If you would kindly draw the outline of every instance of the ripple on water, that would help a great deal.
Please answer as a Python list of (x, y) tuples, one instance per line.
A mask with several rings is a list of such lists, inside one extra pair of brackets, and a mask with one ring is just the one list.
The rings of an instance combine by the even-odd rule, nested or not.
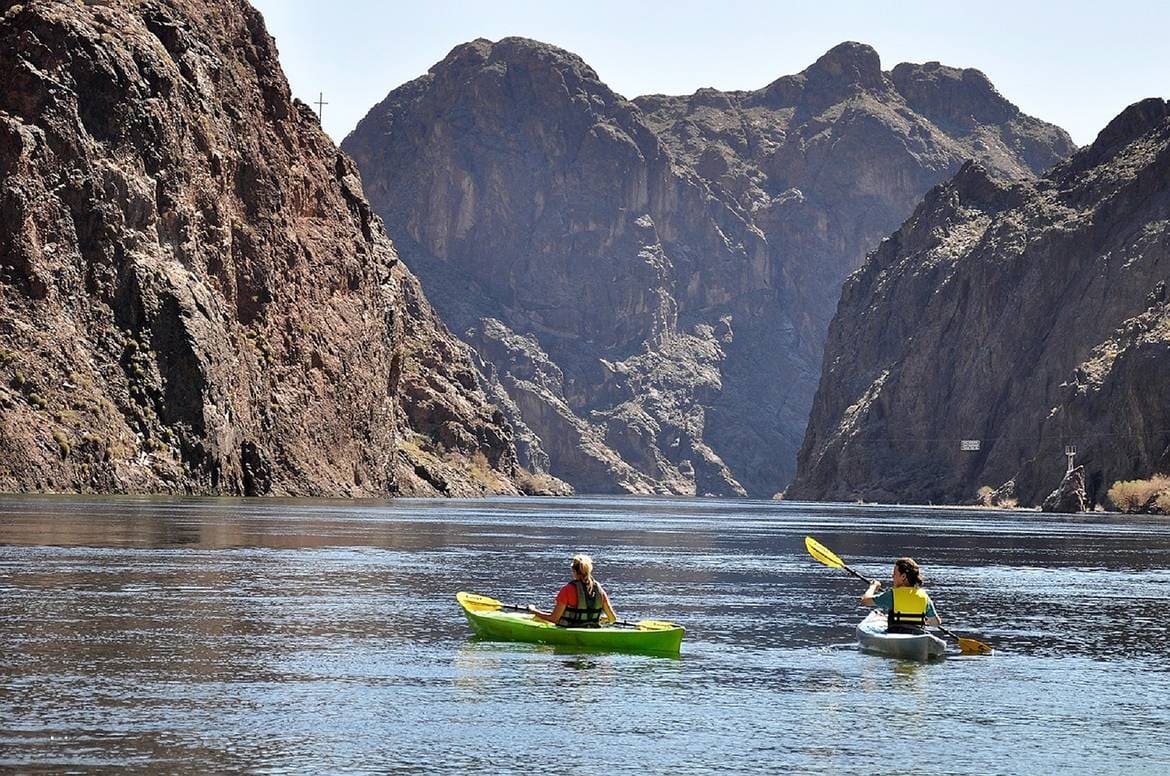
[[(903, 746), (887, 732), (893, 722), (929, 742), (928, 755), (899, 770), (922, 773), (1170, 772), (1170, 662), (1161, 623), (1170, 568), (1170, 530), (1164, 522), (1051, 518), (1025, 513), (667, 499), (309, 502), (280, 500), (34, 499), (0, 499), (0, 769), (311, 772), (526, 769), (562, 749), (576, 731), (599, 731), (604, 743), (589, 751), (590, 771), (854, 773), (905, 760)], [(452, 596), (467, 588), (518, 603), (549, 603), (577, 550), (590, 550), (622, 616), (674, 619), (689, 628), (681, 658), (575, 653), (545, 647), (475, 641)], [(891, 558), (909, 552), (923, 562), (937, 603), (953, 630), (993, 642), (998, 654), (917, 665), (859, 653), (852, 641), (862, 583), (812, 562), (803, 549), (803, 535), (813, 532), (862, 573), (886, 577)]]

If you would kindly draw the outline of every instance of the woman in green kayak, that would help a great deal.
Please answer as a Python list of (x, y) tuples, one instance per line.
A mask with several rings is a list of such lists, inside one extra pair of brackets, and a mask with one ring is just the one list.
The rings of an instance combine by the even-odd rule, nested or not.
[(603, 588), (592, 576), (593, 562), (589, 555), (578, 554), (573, 557), (571, 566), (572, 578), (557, 594), (553, 611), (548, 613), (539, 610), (532, 606), (527, 607), (535, 618), (566, 627), (600, 627), (603, 615), (606, 623), (615, 621), (617, 617)]
[(888, 613), (887, 633), (921, 633), (927, 624), (941, 625), (941, 621), (929, 596), (921, 587), (923, 580), (919, 565), (910, 557), (902, 557), (895, 562), (892, 574), (892, 588), (877, 594), (882, 584), (874, 579), (861, 599), (861, 604), (883, 610)]

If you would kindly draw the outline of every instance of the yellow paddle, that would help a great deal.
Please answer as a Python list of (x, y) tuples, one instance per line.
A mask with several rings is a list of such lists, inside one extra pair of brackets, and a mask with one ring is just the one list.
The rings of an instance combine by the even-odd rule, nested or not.
[[(806, 548), (812, 557), (823, 564), (832, 568), (842, 569), (861, 580), (868, 582), (873, 581), (858, 573), (847, 565), (835, 554), (826, 547), (811, 537), (806, 536), (805, 541)], [(993, 650), (991, 646), (978, 640), (958, 636), (949, 630), (939, 625), (939, 630), (957, 641), (961, 652), (965, 654), (992, 654)]]
[[(456, 597), (459, 602), (468, 608), (477, 611), (490, 611), (505, 609), (530, 613), (527, 607), (503, 603), (496, 599), (481, 595), (465, 592), (459, 592)], [(660, 620), (647, 619), (635, 622), (616, 620), (611, 624), (647, 630), (667, 630), (680, 627), (674, 623)]]

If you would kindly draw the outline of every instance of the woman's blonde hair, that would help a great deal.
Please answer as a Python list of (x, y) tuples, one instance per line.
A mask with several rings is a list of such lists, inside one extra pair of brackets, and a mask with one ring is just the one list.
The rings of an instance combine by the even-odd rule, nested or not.
[(595, 586), (595, 582), (592, 576), (593, 562), (591, 556), (584, 554), (575, 554), (572, 560), (572, 569), (575, 574), (581, 577), (588, 591), (592, 592)]

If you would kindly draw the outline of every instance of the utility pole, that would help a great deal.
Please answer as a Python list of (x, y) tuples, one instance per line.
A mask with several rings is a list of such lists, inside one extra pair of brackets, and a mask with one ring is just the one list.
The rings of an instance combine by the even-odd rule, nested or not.
[(323, 124), (323, 106), (330, 103), (323, 101), (323, 93), (319, 92), (319, 99), (316, 103), (318, 110), (319, 121)]

